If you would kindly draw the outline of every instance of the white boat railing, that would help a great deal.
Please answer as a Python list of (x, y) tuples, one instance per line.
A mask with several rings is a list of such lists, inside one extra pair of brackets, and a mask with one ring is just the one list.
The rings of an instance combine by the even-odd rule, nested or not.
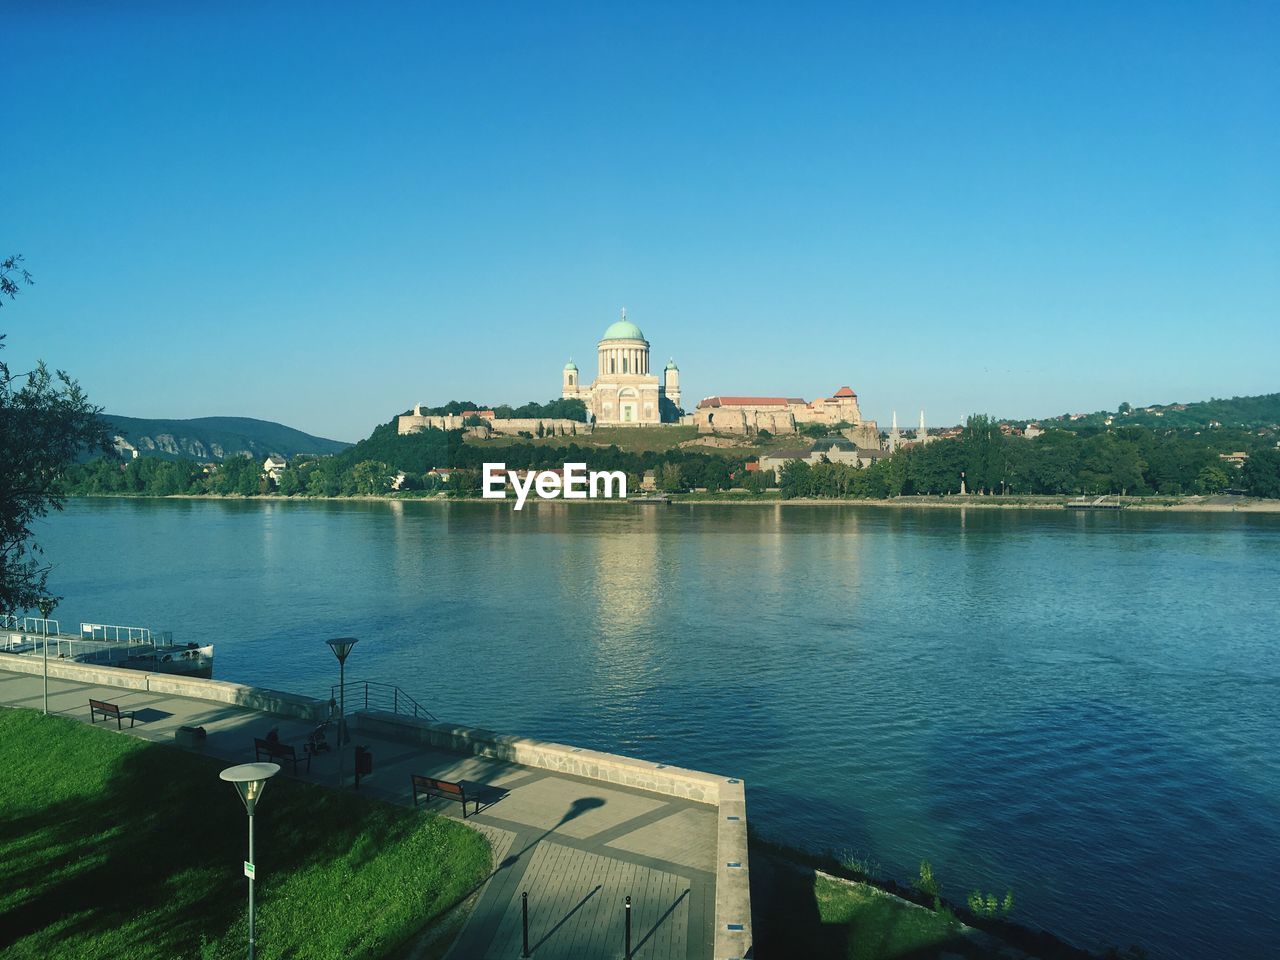
[(80, 626), (81, 639), (143, 644), (152, 644), (152, 633), (150, 628), (86, 623), (82, 622)]
[[(148, 661), (163, 662), (193, 660), (198, 661), (212, 659), (213, 649), (211, 645), (156, 649), (151, 645), (139, 643), (116, 643), (51, 636), (46, 639), (52, 642), (48, 652), (49, 659), (86, 663), (113, 664), (128, 661)], [(19, 634), (7, 632), (0, 636), (0, 652), (40, 657), (46, 638), (39, 634)]]
[(56, 647), (56, 657), (84, 662), (110, 663), (140, 656), (156, 658), (155, 650), (138, 654), (138, 648), (145, 645), (138, 643), (127, 643), (105, 646), (92, 641), (62, 638), (55, 641)]
[(52, 636), (60, 633), (60, 625), (58, 620), (33, 617), (23, 617), (23, 632), (45, 636)]

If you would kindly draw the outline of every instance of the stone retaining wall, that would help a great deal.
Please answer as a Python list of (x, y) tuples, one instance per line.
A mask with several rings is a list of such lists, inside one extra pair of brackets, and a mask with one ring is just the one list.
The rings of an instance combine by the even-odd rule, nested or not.
[(752, 934), (745, 785), (741, 780), (536, 739), (498, 734), (492, 731), (418, 719), (381, 711), (354, 711), (357, 730), (371, 735), (407, 741), (467, 755), (480, 756), (714, 805), (717, 809), (717, 851), (713, 957), (718, 960), (751, 956)]
[(514, 418), (510, 419), (482, 418), (481, 424), (470, 427), (464, 422), (474, 414), (444, 415), (420, 415), (411, 413), (399, 416), (397, 420), (397, 431), (400, 436), (427, 429), (476, 431), (476, 435), (485, 436), (491, 434), (516, 435), (523, 430), (536, 435), (540, 426), (547, 435), (577, 436), (590, 434), (593, 429), (591, 424), (565, 418)]
[[(48, 675), (57, 679), (179, 696), (246, 707), (268, 713), (319, 722), (329, 715), (328, 702), (274, 690), (224, 681), (185, 677), (173, 674), (151, 673), (123, 668), (92, 665), (52, 659), (48, 662)], [(0, 653), (0, 668), (11, 672), (39, 675), (43, 672), (43, 659), (30, 656)]]
[(522, 765), (653, 792), (703, 803), (717, 804), (723, 778), (709, 774), (536, 739), (499, 734), (493, 731), (419, 719), (383, 711), (356, 711), (358, 730), (373, 735), (411, 741), (453, 752), (502, 760)]
[(718, 807), (715, 926), (713, 957), (719, 960), (726, 958), (744, 958), (752, 955), (752, 926), (748, 850), (748, 834), (744, 783), (738, 779), (727, 779), (720, 786), (720, 800)]

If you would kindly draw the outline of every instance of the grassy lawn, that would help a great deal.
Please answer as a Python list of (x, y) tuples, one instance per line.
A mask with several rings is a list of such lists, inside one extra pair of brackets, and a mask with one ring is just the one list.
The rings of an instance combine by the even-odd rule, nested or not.
[[(667, 425), (640, 427), (600, 427), (590, 434), (526, 439), (518, 437), (495, 436), (484, 440), (466, 438), (464, 442), (475, 446), (497, 448), (516, 444), (561, 447), (576, 443), (580, 446), (615, 446), (626, 452), (664, 451), (676, 448), (680, 443), (695, 439), (699, 436), (696, 427), (691, 425)], [(749, 445), (720, 448), (709, 445), (697, 445), (686, 449), (696, 452), (733, 457), (753, 457), (765, 452), (781, 449), (807, 448), (814, 442), (814, 438), (806, 435), (785, 435), (763, 439), (753, 436)]]
[(697, 427), (678, 424), (656, 427), (598, 427), (590, 437), (591, 442), (604, 445), (615, 445), (624, 451), (638, 452), (651, 451), (663, 451), (674, 448), (680, 443), (697, 437)]
[[(246, 885), (241, 866), (248, 850), (245, 812), (232, 787), (217, 778), (224, 763), (34, 711), (0, 709), (0, 938), (0, 954), (7, 958), (231, 958), (246, 954)], [(474, 889), (488, 873), (491, 855), (483, 837), (450, 820), (293, 781), (283, 772), (268, 785), (256, 815), (258, 957), (380, 958), (389, 956)]]
[(898, 957), (930, 957), (940, 952), (957, 953), (965, 946), (958, 936), (956, 923), (932, 911), (904, 903), (896, 898), (865, 884), (842, 883), (820, 875), (814, 877), (813, 891), (821, 922), (848, 932), (847, 956), (851, 960), (875, 960)]
[(1017, 951), (1046, 960), (1091, 960), (1095, 955), (1079, 949), (1044, 930), (1021, 925), (1014, 920), (976, 917), (963, 905), (944, 901), (938, 911), (910, 900), (931, 901), (887, 879), (838, 879), (861, 874), (861, 868), (837, 861), (831, 854), (813, 854), (755, 836), (751, 839), (751, 882), (756, 945), (761, 956), (802, 956), (819, 960), (936, 960), (946, 957), (963, 957), (967, 960), (1000, 960)]
[(528, 440), (520, 437), (492, 437), (486, 440), (466, 439), (466, 444), (494, 448), (516, 444), (533, 444), (541, 446), (567, 446), (571, 444), (582, 446), (605, 446), (616, 445), (621, 450), (630, 452), (661, 451), (676, 447), (679, 443), (697, 436), (697, 427), (678, 425), (641, 427), (602, 427), (589, 434), (585, 433), (575, 436), (559, 436)]
[(975, 959), (995, 956), (960, 935), (960, 926), (953, 918), (903, 901), (867, 884), (842, 882), (752, 850), (752, 889), (756, 944), (761, 956), (802, 956), (819, 960), (930, 960), (947, 954)]

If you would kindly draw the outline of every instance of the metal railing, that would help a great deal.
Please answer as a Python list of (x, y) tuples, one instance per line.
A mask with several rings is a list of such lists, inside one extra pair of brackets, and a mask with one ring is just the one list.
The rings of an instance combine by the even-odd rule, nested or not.
[(160, 657), (153, 647), (142, 653), (138, 649), (149, 645), (137, 641), (115, 644), (104, 644), (100, 641), (65, 639), (57, 639), (55, 643), (58, 657), (88, 663), (97, 663), (108, 664), (137, 659), (156, 660)]
[(131, 643), (151, 643), (153, 638), (150, 628), (86, 623), (81, 622), (80, 627), (81, 639)]
[(0, 639), (3, 643), (0, 647), (4, 652), (18, 654), (33, 653), (38, 655), (41, 649), (41, 643), (47, 639), (37, 634), (29, 635), (25, 633), (17, 634), (7, 632)]
[(335, 684), (331, 688), (331, 695), (335, 702), (339, 699), (340, 692), (343, 693), (347, 709), (379, 710), (438, 722), (438, 718), (400, 688), (393, 684), (364, 680), (366, 681), (347, 681), (344, 686)]
[(59, 621), (51, 619), (47, 620), (39, 617), (22, 617), (12, 614), (2, 614), (0, 618), (0, 630), (7, 631), (16, 631), (34, 636), (54, 636), (60, 632), (60, 626)]
[(47, 641), (49, 658), (91, 664), (110, 665), (128, 662), (147, 662), (162, 663), (188, 661), (204, 662), (212, 659), (212, 647), (189, 644), (183, 649), (158, 650), (152, 645), (138, 642), (118, 643), (76, 639), (28, 632), (19, 636), (9, 633), (0, 636), (0, 652), (42, 657)]

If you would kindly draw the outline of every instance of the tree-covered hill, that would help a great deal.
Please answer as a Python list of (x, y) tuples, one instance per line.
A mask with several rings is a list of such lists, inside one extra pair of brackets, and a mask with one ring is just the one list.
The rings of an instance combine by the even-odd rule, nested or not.
[(348, 448), (351, 444), (313, 436), (275, 422), (239, 417), (207, 417), (191, 419), (162, 419), (136, 418), (103, 414), (112, 435), (122, 437), (143, 456), (204, 461), (222, 461), (231, 456), (248, 454), (257, 459), (273, 454), (289, 458), (304, 454), (336, 454)]
[(1109, 426), (1142, 426), (1158, 430), (1165, 429), (1233, 429), (1251, 431), (1280, 429), (1280, 392), (1264, 395), (1213, 399), (1198, 402), (1151, 405), (1140, 407), (1124, 402), (1116, 411), (1099, 411), (1074, 419), (1068, 414), (1039, 421), (1043, 424), (1054, 423), (1073, 429)]
[(780, 497), (882, 498), (903, 495), (954, 495), (964, 481), (967, 491), (974, 494), (1175, 496), (1240, 490), (1258, 497), (1280, 498), (1280, 450), (1271, 438), (1254, 436), (1242, 466), (1223, 457), (1216, 445), (1219, 432), (1248, 436), (1245, 431), (1154, 430), (1136, 426), (1075, 431), (1051, 429), (1033, 439), (1003, 433), (995, 419), (972, 416), (960, 436), (903, 448), (863, 469), (844, 463), (789, 461), (778, 474), (744, 469), (751, 452), (739, 448), (708, 453), (685, 449), (632, 451), (587, 445), (566, 437), (561, 447), (517, 442), (493, 448), (463, 442), (463, 431), (426, 430), (399, 436), (394, 421), (379, 426), (370, 437), (336, 455), (296, 459), (274, 479), (264, 474), (260, 460), (231, 456), (211, 470), (189, 459), (141, 458), (125, 462), (103, 459), (67, 470), (61, 490), (69, 494), (186, 494), (328, 496), (448, 491), (465, 497), (479, 494), (482, 464), (491, 460), (504, 462), (509, 469), (556, 469), (567, 463), (585, 463), (589, 469), (625, 471), (629, 489), (638, 490), (644, 473), (653, 471), (659, 489), (676, 494), (701, 487), (713, 492), (739, 486), (760, 495), (777, 480)]

